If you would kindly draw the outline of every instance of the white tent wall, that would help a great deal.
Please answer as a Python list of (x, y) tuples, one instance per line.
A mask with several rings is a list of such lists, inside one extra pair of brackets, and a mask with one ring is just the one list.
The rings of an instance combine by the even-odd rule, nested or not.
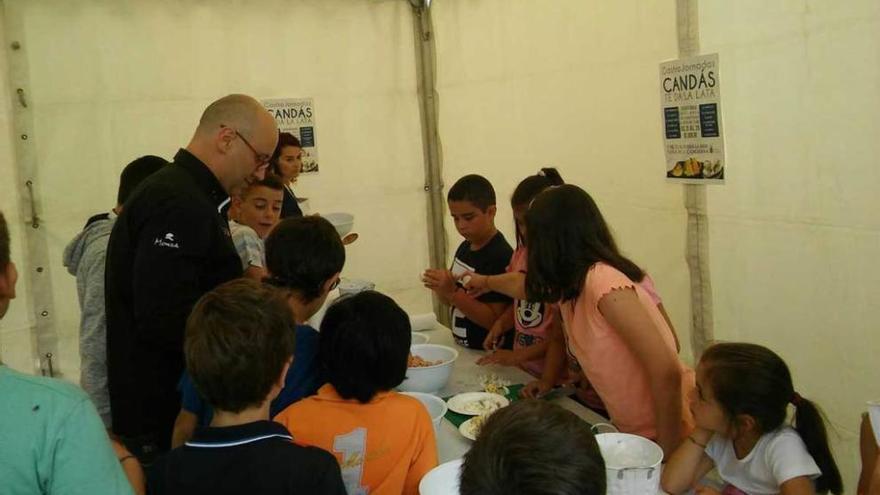
[[(596, 199), (624, 251), (652, 275), (682, 342), (682, 357), (690, 362), (690, 295), (688, 270), (685, 260), (686, 216), (681, 186), (666, 183), (662, 173), (664, 160), (657, 83), (658, 62), (677, 57), (676, 8), (675, 1), (523, 0), (445, 1), (432, 3), (437, 50), (440, 134), (443, 152), (443, 173), (446, 190), (464, 174), (478, 173), (487, 177), (496, 189), (499, 213), (495, 222), (512, 245), (515, 241), (509, 198), (518, 182), (547, 164), (558, 168), (566, 181), (583, 187)], [(461, 239), (450, 222), (446, 221), (450, 257)]]
[[(30, 371), (34, 370), (33, 356), (34, 352), (32, 328), (33, 328), (32, 308), (30, 304), (30, 293), (25, 272), (29, 265), (25, 240), (25, 232), (29, 227), (25, 220), (30, 214), (21, 212), (20, 196), (17, 188), (20, 183), (16, 169), (10, 165), (15, 162), (15, 139), (13, 129), (13, 115), (10, 98), (4, 97), (0, 99), (0, 164), (5, 164), (0, 167), (0, 210), (4, 214), (10, 231), (11, 243), (11, 259), (17, 265), (19, 272), (19, 279), (16, 298), (11, 305), (8, 312), (0, 324), (0, 361), (13, 368)], [(0, 52), (0, 74), (4, 75), (0, 80), (0, 94), (5, 96), (12, 94), (9, 87), (6, 49)], [(0, 40), (5, 39), (5, 27), (0, 24)]]
[(790, 364), (797, 392), (822, 406), (834, 427), (829, 431), (848, 493), (855, 493), (858, 468), (858, 420), (866, 400), (879, 398), (877, 358), (880, 353), (880, 308), (876, 298), (880, 277), (880, 221), (876, 187), (880, 184), (880, 120), (880, 4), (875, 0), (765, 2), (757, 0), (731, 2), (718, 0), (699, 2), (699, 25), (702, 53), (719, 52), (728, 162), (727, 185), (708, 189), (711, 263), (716, 339), (759, 342), (775, 350)]
[[(313, 212), (347, 211), (354, 213), (358, 242), (347, 248), (346, 276), (373, 280), (412, 313), (431, 311), (430, 295), (418, 282), (417, 276), (428, 263), (424, 175), (411, 8), (405, 1), (316, 0), (292, 2), (278, 0), (240, 1), (124, 1), (6, 0), (6, 5), (19, 18), (25, 39), (21, 40), (30, 68), (26, 89), (34, 115), (34, 144), (37, 150), (37, 190), (48, 239), (57, 330), (60, 338), (58, 367), (65, 378), (78, 379), (78, 306), (74, 281), (61, 264), (62, 250), (90, 215), (114, 207), (119, 172), (128, 161), (148, 153), (169, 158), (190, 139), (202, 110), (211, 100), (234, 91), (259, 97), (314, 97), (316, 116), (316, 133), (321, 169), (318, 175), (301, 177), (297, 193), (308, 198)], [(23, 194), (13, 169), (3, 166), (3, 210), (11, 212), (15, 255), (22, 256), (23, 215), (11, 198)], [(24, 333), (9, 344), (4, 333), (4, 359), (28, 371), (33, 371)], [(10, 332), (28, 327), (28, 309), (17, 300), (12, 319), (2, 323)], [(0, 148), (5, 163), (13, 163), (6, 131)], [(1, 123), (8, 126), (8, 108)]]

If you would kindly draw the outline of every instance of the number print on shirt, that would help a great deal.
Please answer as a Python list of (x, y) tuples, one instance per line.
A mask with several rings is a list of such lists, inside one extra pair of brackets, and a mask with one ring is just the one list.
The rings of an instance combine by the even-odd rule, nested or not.
[(339, 435), (334, 438), (333, 449), (335, 453), (341, 454), (342, 458), (340, 464), (342, 479), (348, 495), (368, 495), (369, 491), (368, 487), (361, 486), (362, 481), (366, 448), (366, 438), (367, 432), (366, 428), (356, 428), (348, 433), (343, 435)]

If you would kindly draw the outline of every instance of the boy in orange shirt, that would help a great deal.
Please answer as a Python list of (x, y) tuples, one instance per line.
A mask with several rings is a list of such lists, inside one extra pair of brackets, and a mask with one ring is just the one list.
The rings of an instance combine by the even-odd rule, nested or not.
[(437, 464), (436, 442), (430, 416), (417, 399), (391, 391), (405, 379), (411, 339), (411, 328), (407, 314), (389, 297), (373, 291), (366, 291), (340, 300), (329, 308), (322, 322), (318, 359), (325, 367), (329, 383), (319, 389), (318, 394), (291, 405), (275, 417), (276, 421), (286, 426), (298, 442), (319, 447), (335, 455), (341, 467), (343, 481), (349, 495), (368, 493), (373, 495), (394, 494), (417, 494), (420, 479)]

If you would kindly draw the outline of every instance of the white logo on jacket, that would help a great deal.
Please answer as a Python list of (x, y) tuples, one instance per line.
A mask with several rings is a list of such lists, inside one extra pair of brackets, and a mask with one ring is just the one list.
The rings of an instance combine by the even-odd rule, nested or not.
[(154, 241), (155, 246), (171, 248), (175, 249), (179, 249), (180, 247), (179, 243), (175, 241), (175, 236), (172, 232), (168, 232), (162, 237), (157, 237)]

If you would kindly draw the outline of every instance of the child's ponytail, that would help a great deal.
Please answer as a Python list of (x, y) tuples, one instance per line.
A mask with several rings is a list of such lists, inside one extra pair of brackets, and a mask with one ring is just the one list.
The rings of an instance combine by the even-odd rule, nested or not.
[(812, 402), (795, 393), (791, 401), (795, 408), (794, 427), (805, 444), (808, 451), (820, 469), (822, 474), (815, 482), (816, 493), (825, 493), (830, 492), (836, 495), (843, 494), (843, 485), (840, 473), (831, 453), (823, 417), (817, 406)]

